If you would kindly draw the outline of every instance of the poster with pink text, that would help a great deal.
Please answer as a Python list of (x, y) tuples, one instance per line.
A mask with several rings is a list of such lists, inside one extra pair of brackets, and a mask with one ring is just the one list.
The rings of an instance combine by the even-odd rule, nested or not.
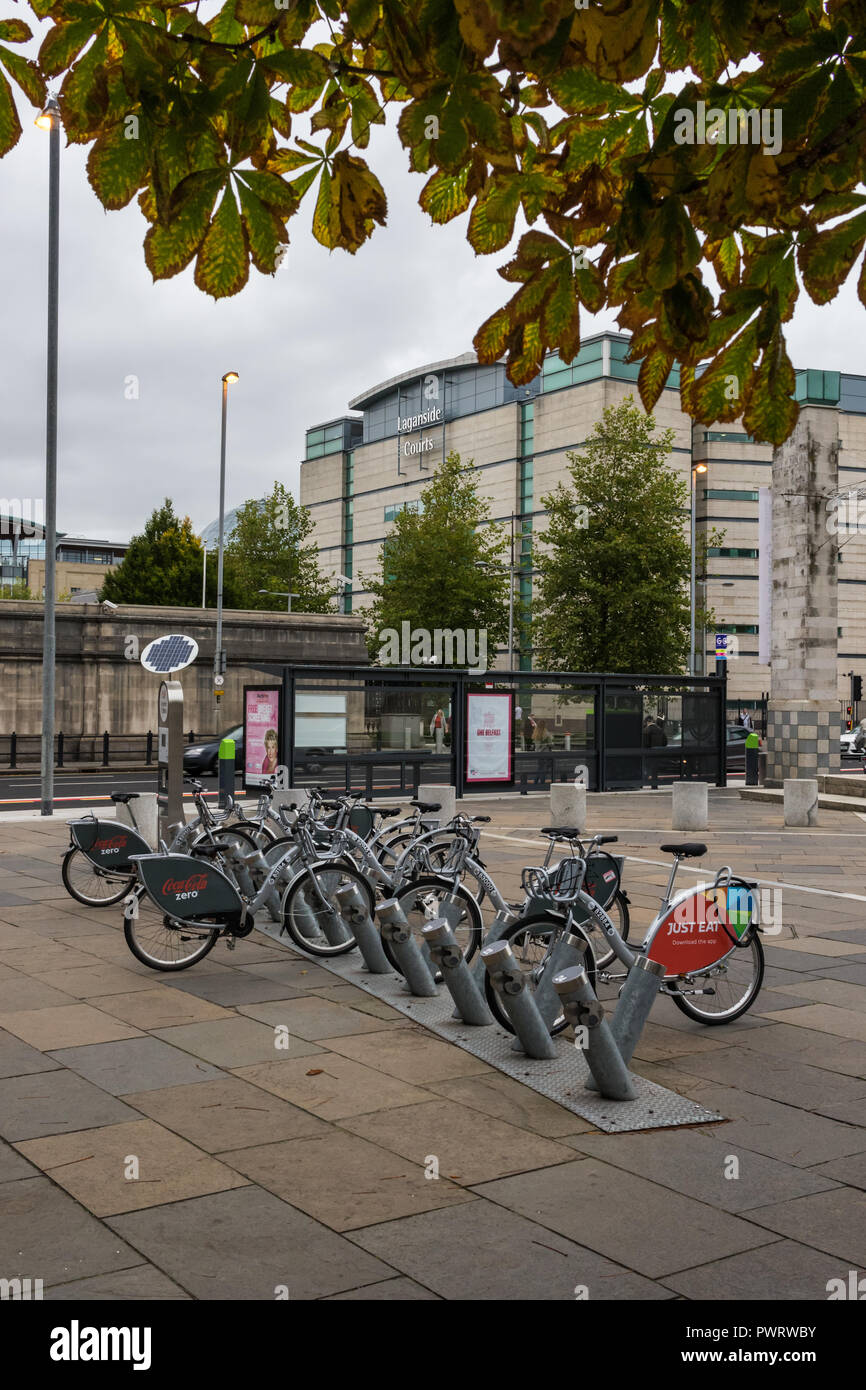
[(275, 774), (280, 763), (280, 705), (281, 689), (277, 687), (244, 687), (244, 746), (245, 786), (260, 786), (267, 782), (268, 778)]
[(511, 694), (471, 693), (467, 695), (467, 722), (466, 783), (509, 783), (513, 780), (512, 741), (513, 698)]

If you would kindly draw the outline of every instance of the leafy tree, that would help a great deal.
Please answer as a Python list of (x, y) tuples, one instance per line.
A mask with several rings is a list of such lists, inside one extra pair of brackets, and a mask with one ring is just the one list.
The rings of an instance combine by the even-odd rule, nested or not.
[[(134, 536), (121, 564), (115, 571), (107, 573), (99, 597), (113, 602), (168, 607), (182, 606), (201, 607), (203, 561), (202, 546), (189, 518), (178, 519), (170, 499), (166, 498), (162, 506), (154, 510), (140, 535)], [(228, 570), (224, 577), (224, 606), (239, 607), (237, 589)], [(209, 605), (216, 605), (217, 565), (209, 562), (207, 568), (207, 597)]]
[(8, 585), (0, 587), (0, 598), (20, 600), (31, 600), (35, 597), (24, 579), (16, 579)]
[(401, 509), (379, 553), (380, 575), (363, 577), (365, 585), (375, 598), (369, 613), (368, 643), (373, 657), (381, 648), (379, 633), (389, 628), (401, 634), (403, 622), (432, 633), (437, 630), (487, 630), (487, 656), (492, 666), (495, 647), (508, 641), (508, 576), (501, 568), (508, 541), (502, 526), (490, 522), (489, 504), (479, 496), (477, 480), (471, 462), (464, 466), (458, 453), (451, 452), (422, 491), (420, 510)]
[[(0, 20), (0, 156), (16, 144), (21, 130), (9, 78), (38, 106), (50, 79), (60, 80), (60, 109), (68, 141), (90, 146), (87, 175), (106, 209), (124, 208), (136, 196), (146, 220), (145, 259), (155, 279), (171, 277), (195, 261), (195, 283), (214, 298), (238, 293), (250, 268), (273, 275), (288, 238), (286, 225), (307, 195), (315, 238), (354, 254), (387, 215), (385, 190), (361, 154), (388, 106), (401, 108), (397, 128), (412, 170), (428, 174), (419, 201), (434, 222), (447, 222), (471, 209), (466, 235), (477, 254), (499, 253), (512, 243), (518, 211), (530, 225), (502, 274), (516, 292), (479, 330), (474, 343), (483, 362), (507, 355), (509, 379), (520, 384), (536, 374), (547, 346), (571, 362), (580, 346), (580, 310), (617, 306), (621, 325), (633, 332), (641, 398), (650, 411), (676, 358), (681, 364), (682, 407), (704, 423), (741, 417), (751, 435), (780, 443), (798, 416), (784, 334), (802, 286), (816, 304), (830, 301), (856, 265), (866, 241), (866, 24), (862, 0), (609, 0), (601, 4), (556, 0), (228, 0), (206, 20), (196, 0), (155, 5), (148, 0), (30, 0), (30, 9), (49, 24), (35, 64), (11, 47), (32, 37), (20, 18)], [(309, 112), (312, 140), (295, 134), (293, 120)], [(857, 291), (866, 304), (865, 267)]]
[(569, 453), (572, 486), (563, 484), (541, 501), (550, 514), (547, 529), (539, 538), (545, 548), (534, 555), (539, 576), (533, 632), (537, 665), (541, 668), (586, 671), (674, 673), (684, 669), (689, 648), (690, 606), (689, 602), (690, 548), (683, 520), (688, 516), (689, 490), (666, 462), (676, 436), (671, 428), (657, 433), (654, 419), (635, 407), (632, 397), (606, 409), (580, 454)]
[[(297, 504), (282, 484), (276, 481), (272, 493), (264, 499), (248, 501), (237, 510), (237, 519), (225, 551), (239, 589), (240, 606), (251, 609), (286, 610), (286, 597), (273, 597), (274, 591), (292, 592), (299, 597), (292, 599), (292, 611), (318, 613), (333, 612), (334, 584), (323, 576), (319, 568), (317, 547), (314, 542), (304, 544), (315, 526), (308, 509)], [(259, 594), (260, 589), (268, 590), (271, 594)]]

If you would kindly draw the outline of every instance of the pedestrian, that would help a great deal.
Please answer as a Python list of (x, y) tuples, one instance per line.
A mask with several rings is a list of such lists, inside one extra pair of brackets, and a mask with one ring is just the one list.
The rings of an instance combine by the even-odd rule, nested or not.
[[(650, 749), (667, 745), (667, 738), (661, 724), (655, 721), (651, 715), (645, 719), (643, 731), (643, 744)], [(658, 762), (650, 755), (647, 759), (647, 771), (652, 789), (658, 789)]]
[(740, 715), (740, 722), (745, 729), (752, 731), (754, 726), (751, 714), (747, 710)]

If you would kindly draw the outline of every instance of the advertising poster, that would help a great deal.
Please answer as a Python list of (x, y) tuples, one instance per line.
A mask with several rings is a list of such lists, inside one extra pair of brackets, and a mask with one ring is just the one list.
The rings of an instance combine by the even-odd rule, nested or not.
[(244, 782), (247, 787), (261, 786), (275, 772), (280, 764), (280, 687), (244, 687)]
[(485, 692), (467, 694), (467, 738), (466, 783), (511, 783), (513, 779), (513, 697), (510, 693), (498, 694)]

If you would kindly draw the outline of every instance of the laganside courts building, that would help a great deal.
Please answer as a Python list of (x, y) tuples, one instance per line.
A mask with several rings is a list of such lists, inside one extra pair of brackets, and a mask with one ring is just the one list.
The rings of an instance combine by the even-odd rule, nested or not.
[[(415, 506), (434, 469), (452, 449), (473, 463), (494, 518), (512, 527), (519, 596), (532, 600), (532, 540), (547, 527), (542, 498), (567, 479), (568, 451), (580, 450), (605, 408), (637, 393), (638, 364), (627, 364), (628, 336), (607, 331), (586, 341), (570, 366), (551, 353), (531, 384), (516, 388), (506, 378), (504, 363), (485, 367), (471, 354), (423, 365), (366, 389), (348, 403), (350, 412), (307, 430), (299, 499), (311, 512), (324, 571), (350, 578), (346, 610), (357, 610), (369, 602), (362, 575), (376, 573), (378, 551), (398, 510)], [(758, 663), (758, 489), (771, 483), (772, 447), (752, 440), (737, 422), (710, 428), (694, 423), (680, 407), (679, 374), (675, 366), (653, 412), (660, 428), (673, 427), (675, 438), (670, 464), (689, 485), (695, 465), (706, 464), (706, 471), (695, 474), (697, 538), (714, 528), (725, 533), (721, 545), (709, 549), (705, 591), (699, 587), (698, 604), (716, 613), (714, 629), (699, 634), (697, 674), (713, 672), (716, 631), (731, 633), (735, 658), (729, 662), (729, 697), (734, 706), (753, 707), (769, 687), (769, 667)], [(839, 548), (838, 666), (840, 703), (847, 703), (849, 671), (866, 673), (866, 500), (862, 501), (863, 526), (855, 526), (856, 500), (841, 513), (843, 531), (827, 538)], [(840, 451), (839, 483), (844, 493), (866, 478), (866, 376), (809, 369), (797, 372), (796, 399), (838, 408)], [(527, 669), (532, 654), (524, 649), (518, 663)]]

